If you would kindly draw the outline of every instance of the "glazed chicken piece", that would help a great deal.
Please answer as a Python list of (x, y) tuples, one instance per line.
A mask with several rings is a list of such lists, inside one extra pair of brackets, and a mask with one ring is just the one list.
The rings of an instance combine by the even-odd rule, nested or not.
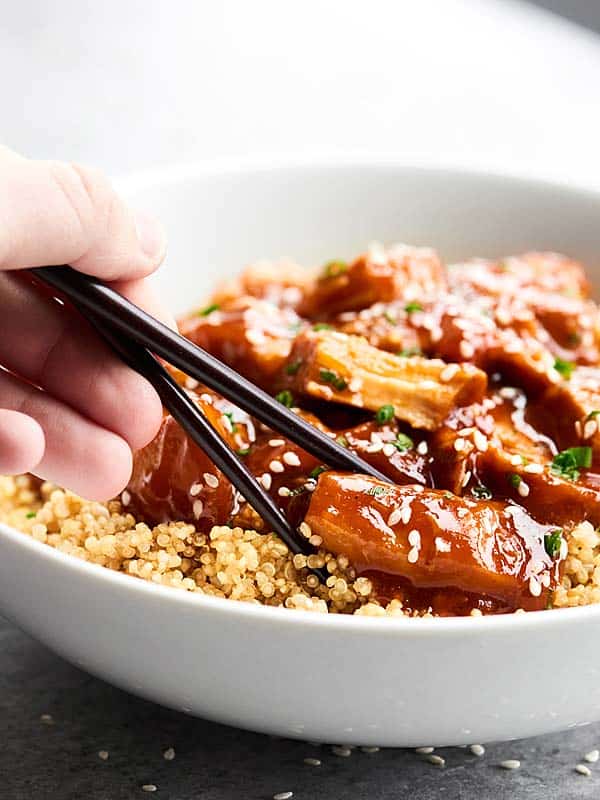
[(315, 279), (313, 271), (287, 260), (277, 262), (271, 261), (261, 261), (249, 266), (237, 277), (221, 284), (213, 296), (212, 303), (222, 306), (226, 306), (238, 299), (249, 296), (269, 302), (281, 308), (288, 308), (297, 309), (308, 293), (312, 291)]
[(469, 364), (446, 364), (442, 360), (398, 357), (370, 346), (364, 339), (332, 331), (309, 331), (297, 337), (287, 365), (287, 384), (294, 392), (374, 411), (388, 405), (393, 407), (395, 416), (416, 428), (431, 430), (436, 429), (453, 408), (474, 402), (482, 398), (488, 380), (485, 373)]
[(326, 264), (311, 293), (307, 294), (299, 313), (307, 317), (326, 317), (343, 312), (367, 308), (376, 303), (386, 303), (401, 298), (407, 300), (422, 299), (445, 287), (445, 276), (443, 267), (436, 253), (430, 249), (398, 245), (386, 251), (380, 247), (374, 248), (350, 264), (340, 261), (333, 261)]
[(305, 518), (312, 531), (322, 538), (324, 547), (335, 554), (347, 556), (359, 572), (380, 573), (406, 579), (417, 588), (452, 587), (480, 596), (495, 598), (505, 610), (545, 608), (550, 592), (558, 582), (561, 544), (553, 526), (538, 524), (521, 507), (497, 502), (482, 502), (456, 497), (451, 493), (411, 486), (397, 487), (363, 476), (326, 472), (320, 476)]
[(532, 417), (536, 426), (545, 431), (554, 439), (561, 450), (574, 446), (588, 445), (592, 447), (594, 463), (600, 467), (600, 432), (598, 426), (600, 422), (600, 367), (579, 367), (570, 370), (568, 378), (549, 388), (531, 410)]
[(294, 337), (305, 325), (292, 309), (280, 309), (268, 302), (250, 297), (242, 297), (222, 308), (211, 306), (206, 310), (179, 320), (180, 333), (268, 391), (272, 390), (274, 378), (281, 370), (289, 354)]
[(500, 391), (506, 396), (503, 401), (497, 403), (490, 413), (494, 420), (493, 433), (484, 452), (477, 453), (476, 469), (478, 478), (493, 495), (518, 502), (536, 518), (561, 526), (567, 526), (587, 518), (594, 524), (600, 524), (600, 476), (581, 468), (578, 480), (569, 479), (568, 472), (553, 466), (553, 459), (557, 452), (554, 442), (536, 425), (532, 425), (525, 395), (517, 390), (506, 387)]
[[(165, 413), (159, 433), (149, 444), (135, 453), (131, 479), (121, 498), (124, 509), (151, 524), (179, 520), (195, 524), (199, 531), (208, 532), (212, 526), (226, 523), (236, 508), (236, 497), (233, 487), (202, 450), (196, 446), (170, 414)], [(246, 450), (256, 434), (249, 416), (213, 393), (204, 392), (200, 395), (191, 394), (209, 421), (233, 450)]]
[(543, 292), (561, 294), (569, 297), (588, 298), (590, 294), (590, 286), (585, 274), (584, 267), (579, 263), (560, 254), (544, 252), (530, 252), (517, 256), (513, 256), (497, 261), (474, 259), (464, 263), (449, 265), (448, 270), (448, 281), (451, 291), (465, 297), (487, 295), (499, 298), (517, 294), (525, 288), (535, 288)]

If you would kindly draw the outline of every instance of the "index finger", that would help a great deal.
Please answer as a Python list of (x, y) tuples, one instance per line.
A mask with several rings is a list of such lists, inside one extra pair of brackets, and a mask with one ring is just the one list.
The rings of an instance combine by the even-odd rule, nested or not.
[(96, 170), (68, 163), (28, 160), (0, 146), (0, 271), (68, 263), (80, 271), (108, 280), (128, 280), (145, 276), (154, 271), (163, 259), (166, 242), (163, 230), (159, 223), (145, 214), (134, 214), (114, 190), (106, 177)]

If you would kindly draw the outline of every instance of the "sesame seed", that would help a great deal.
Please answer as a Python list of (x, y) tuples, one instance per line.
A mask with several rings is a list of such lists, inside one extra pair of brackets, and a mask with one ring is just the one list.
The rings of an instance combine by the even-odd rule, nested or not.
[(221, 417), (221, 421), (224, 426), (228, 432), (232, 433), (233, 432), (233, 428), (232, 423), (230, 419), (227, 415), (223, 414)]
[(362, 752), (369, 754), (377, 753), (381, 749), (377, 746), (364, 746), (360, 748)]
[(187, 376), (185, 380), (185, 387), (188, 389), (192, 390), (196, 389), (199, 385), (199, 383), (197, 380)]
[(170, 761), (174, 760), (175, 756), (175, 752), (174, 748), (170, 747), (163, 752), (163, 757), (166, 761)]
[(309, 538), (309, 542), (313, 547), (318, 547), (322, 545), (323, 541), (322, 537), (316, 534), (314, 534)]
[(210, 395), (206, 393), (202, 393), (200, 396), (200, 400), (207, 404), (212, 405), (213, 403), (213, 397)]
[(488, 447), (488, 441), (484, 434), (480, 430), (475, 430), (473, 434), (473, 441), (477, 449), (481, 452), (487, 451)]
[(145, 784), (140, 788), (145, 792), (152, 793), (152, 792), (156, 792), (158, 787), (154, 784)]
[(402, 507), (401, 516), (401, 520), (404, 524), (408, 524), (411, 518), (412, 514), (412, 509), (410, 505)]
[(293, 797), (293, 792), (291, 791), (284, 791), (286, 792), (275, 793), (277, 794), (273, 795), (273, 800), (291, 800), (289, 799)]
[(529, 485), (522, 480), (521, 481), (518, 486), (517, 490), (518, 494), (522, 497), (527, 497), (530, 493), (530, 489)]
[(264, 473), (261, 477), (260, 479), (262, 484), (266, 490), (270, 490), (272, 483), (272, 476), (268, 473)]
[(434, 752), (434, 747), (430, 746), (424, 746), (426, 747), (421, 747), (415, 748), (415, 752), (419, 754), (426, 755), (430, 754)]
[(219, 484), (219, 480), (214, 474), (208, 473), (204, 473), (203, 477), (205, 482), (208, 487), (213, 488), (217, 488)]
[(282, 497), (288, 497), (291, 493), (290, 489), (285, 486), (283, 486), (278, 489), (278, 495)]
[(541, 474), (545, 471), (543, 465), (535, 463), (531, 463), (524, 466), (523, 471), (530, 474)]
[(383, 446), (383, 455), (389, 458), (390, 457), (396, 452), (396, 449), (394, 445), (390, 443), (388, 443)]
[(402, 516), (402, 510), (398, 508), (395, 508), (388, 517), (387, 524), (389, 527), (393, 527), (395, 525), (401, 520)]
[(269, 465), (269, 467), (270, 471), (276, 473), (280, 473), (284, 472), (285, 469), (282, 463), (276, 460), (272, 460)]
[(581, 437), (582, 435), (582, 425), (580, 420), (576, 420), (574, 424), (575, 433), (577, 437)]
[(337, 756), (342, 757), (349, 757), (351, 754), (351, 748), (344, 746), (332, 746), (332, 753)]
[(465, 473), (461, 482), (461, 485), (463, 488), (467, 486), (471, 478), (472, 474), (471, 470), (467, 470)]
[(428, 450), (428, 446), (427, 442), (423, 439), (417, 446), (416, 450), (419, 455), (423, 455), (427, 454)]
[(438, 755), (432, 754), (427, 757), (427, 761), (435, 766), (444, 767), (446, 762), (444, 758)]
[(303, 521), (300, 525), (299, 528), (300, 533), (306, 538), (308, 539), (312, 536), (312, 531), (310, 527), (307, 523)]
[(522, 456), (518, 454), (516, 454), (511, 457), (510, 461), (511, 465), (516, 466), (518, 466), (522, 464), (523, 460)]
[(202, 489), (202, 485), (197, 482), (192, 484), (189, 490), (189, 494), (193, 497), (198, 495)]
[(100, 750), (98, 753), (98, 756), (100, 759), (105, 761), (109, 759), (109, 755), (108, 751), (104, 750)]
[(53, 725), (54, 724), (54, 720), (51, 714), (42, 714), (40, 717), (40, 721), (45, 724), (49, 725)]
[(458, 452), (462, 452), (464, 449), (466, 444), (465, 439), (459, 437), (455, 439), (454, 444), (454, 449)]
[(408, 541), (411, 546), (416, 548), (420, 548), (421, 544), (421, 537), (419, 531), (414, 529), (409, 532), (408, 537)]
[(596, 763), (600, 756), (600, 750), (596, 749), (589, 752), (584, 756), (584, 760), (589, 763)]
[(201, 516), (204, 506), (202, 500), (197, 499), (199, 500), (195, 500), (192, 507), (194, 516), (197, 520)]
[(474, 744), (469, 747), (471, 753), (476, 756), (479, 757), (483, 756), (485, 752), (485, 748), (482, 745), (478, 744)]
[(510, 770), (515, 770), (520, 768), (521, 764), (520, 760), (514, 759), (508, 759), (500, 762), (499, 766), (503, 769)]
[(375, 441), (367, 446), (365, 449), (365, 452), (370, 453), (375, 453), (379, 452), (383, 450), (384, 446), (383, 442), (379, 441)]
[(299, 466), (301, 463), (300, 459), (296, 453), (292, 451), (288, 451), (283, 454), (282, 459), (287, 465), (294, 466)]
[(457, 364), (450, 364), (444, 368), (440, 374), (440, 380), (443, 382), (448, 382), (452, 380), (452, 379), (460, 369)]
[(126, 490), (124, 490), (121, 494), (121, 500), (122, 504), (126, 506), (129, 505), (130, 501), (131, 501), (131, 497), (130, 493)]
[(461, 356), (466, 359), (472, 358), (475, 352), (473, 345), (466, 341), (462, 340), (459, 348)]
[(596, 420), (592, 419), (585, 423), (583, 430), (583, 438), (588, 439), (596, 433), (597, 428), (597, 424)]
[(575, 768), (575, 771), (580, 774), (587, 777), (591, 776), (591, 771), (586, 765), (582, 764), (577, 764)]
[(532, 575), (529, 580), (529, 589), (531, 596), (537, 597), (541, 595), (542, 586), (536, 577)]
[(276, 438), (272, 438), (274, 439), (270, 439), (268, 443), (270, 447), (277, 447), (285, 445), (285, 441), (284, 439)]
[(518, 390), (514, 387), (502, 387), (499, 391), (500, 396), (505, 399), (513, 399), (518, 395)]
[(407, 557), (408, 562), (411, 563), (415, 563), (418, 561), (419, 555), (419, 548), (413, 546), (409, 551)]
[(310, 766), (320, 766), (322, 762), (321, 761), (320, 759), (308, 757), (310, 758), (304, 758), (303, 763)]

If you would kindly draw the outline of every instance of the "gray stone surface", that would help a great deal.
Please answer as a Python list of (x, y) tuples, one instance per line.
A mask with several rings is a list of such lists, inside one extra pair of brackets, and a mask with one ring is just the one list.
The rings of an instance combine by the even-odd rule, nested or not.
[[(600, 797), (600, 764), (589, 764), (593, 776), (584, 778), (573, 770), (585, 754), (600, 744), (600, 724), (561, 734), (489, 746), (481, 759), (462, 748), (449, 748), (438, 751), (447, 760), (444, 769), (426, 763), (424, 757), (407, 750), (385, 750), (371, 755), (355, 750), (348, 759), (333, 755), (329, 747), (267, 737), (187, 717), (131, 696), (89, 676), (52, 654), (4, 620), (0, 620), (0, 799), (7, 800), (130, 800), (152, 796), (160, 800), (267, 800), (280, 791), (294, 791), (294, 800), (402, 800), (434, 800), (444, 797), (453, 800), (504, 800), (510, 798), (578, 800)], [(502, 759), (517, 758), (523, 762), (520, 771), (508, 772), (498, 767)], [(177, 751), (174, 761), (166, 762), (161, 754), (171, 746)], [(148, 796), (140, 787), (150, 782), (158, 786), (157, 792)], [(304, 765), (305, 757), (321, 758), (321, 767)], [(110, 753), (107, 762), (98, 757), (101, 749)], [(52, 715), (52, 725), (41, 720), (43, 714)]]

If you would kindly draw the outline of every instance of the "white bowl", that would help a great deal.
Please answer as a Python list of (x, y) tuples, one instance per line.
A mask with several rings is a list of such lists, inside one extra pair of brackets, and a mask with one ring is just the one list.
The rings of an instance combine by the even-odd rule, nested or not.
[[(481, 618), (404, 620), (319, 615), (221, 600), (163, 588), (68, 557), (5, 526), (0, 526), (0, 610), (26, 631), (78, 666), (120, 687), (173, 708), (229, 724), (284, 736), (341, 743), (396, 746), (445, 745), (521, 737), (572, 727), (600, 719), (600, 608), (593, 607)], [(538, 180), (435, 168), (425, 169), (363, 160), (343, 163), (189, 166), (159, 170), (122, 182), (132, 201), (158, 213), (168, 226), (171, 244), (168, 265), (159, 276), (165, 295), (180, 311), (207, 293), (215, 280), (256, 258), (288, 255), (309, 263), (356, 253), (372, 239), (434, 245), (448, 260), (470, 255), (498, 255), (536, 248), (560, 250), (587, 261), (594, 277), (600, 278), (600, 194)]]

